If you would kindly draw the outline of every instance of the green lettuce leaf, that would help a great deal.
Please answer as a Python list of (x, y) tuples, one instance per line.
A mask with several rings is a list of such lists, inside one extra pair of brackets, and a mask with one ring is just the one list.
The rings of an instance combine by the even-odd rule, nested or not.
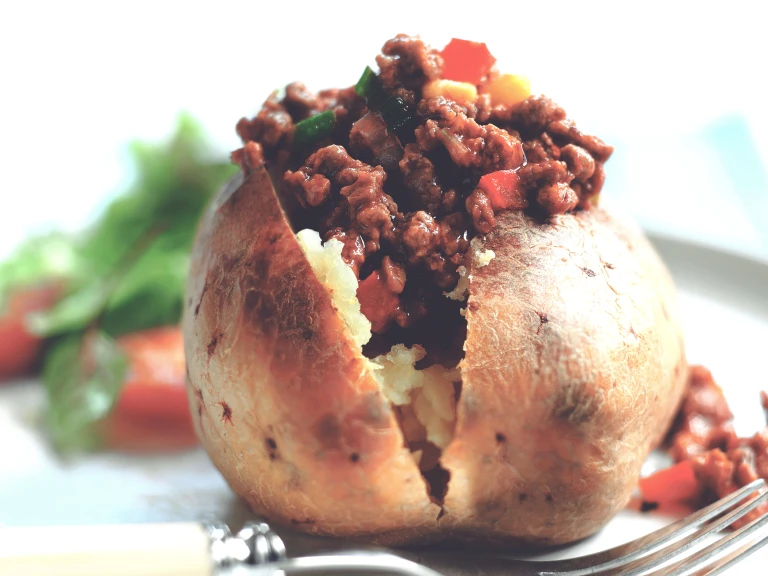
[(84, 338), (79, 333), (60, 340), (53, 345), (46, 358), (43, 376), (49, 402), (47, 421), (51, 439), (55, 447), (62, 451), (87, 450), (99, 448), (100, 438), (96, 427), (110, 412), (119, 394), (128, 366), (127, 360), (113, 339), (102, 332), (94, 332)]
[(7, 298), (12, 290), (35, 284), (39, 282), (54, 279), (62, 279), (73, 276), (82, 266), (77, 251), (76, 243), (69, 236), (59, 233), (50, 234), (31, 238), (21, 245), (9, 259), (0, 263), (0, 313), (1, 315), (7, 302)]
[(82, 266), (81, 272), (72, 282), (68, 295), (53, 308), (30, 318), (30, 327), (43, 337), (60, 336), (84, 330), (98, 318), (102, 329), (111, 336), (177, 322), (181, 314), (189, 253), (200, 215), (215, 192), (237, 170), (227, 162), (212, 161), (200, 128), (188, 116), (181, 116), (175, 135), (163, 146), (133, 143), (131, 148), (138, 175), (135, 184), (127, 193), (113, 201), (93, 228), (85, 234), (77, 248)]
[(116, 336), (158, 326), (178, 323), (181, 317), (190, 250), (200, 216), (214, 194), (237, 170), (229, 162), (212, 159), (205, 139), (199, 127), (187, 116), (181, 116), (174, 137), (160, 146), (134, 142), (131, 149), (137, 172), (135, 183), (127, 192), (111, 202), (95, 225), (76, 238), (56, 235), (31, 241), (0, 267), (0, 299), (4, 290), (57, 275), (67, 277), (66, 294), (52, 309), (29, 316), (28, 324), (36, 333), (50, 340), (44, 360), (43, 377), (49, 400), (48, 422), (54, 446), (63, 451), (95, 449), (100, 445), (98, 425), (111, 411), (118, 397), (127, 368), (127, 361), (113, 340)]

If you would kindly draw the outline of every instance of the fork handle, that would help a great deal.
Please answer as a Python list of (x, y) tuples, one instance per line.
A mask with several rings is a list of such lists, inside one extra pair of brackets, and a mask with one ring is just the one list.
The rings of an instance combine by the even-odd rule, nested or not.
[(140, 575), (161, 576), (209, 576), (214, 572), (210, 552), (211, 540), (204, 527), (195, 523), (93, 526), (0, 528), (0, 573), (4, 576), (126, 576)]

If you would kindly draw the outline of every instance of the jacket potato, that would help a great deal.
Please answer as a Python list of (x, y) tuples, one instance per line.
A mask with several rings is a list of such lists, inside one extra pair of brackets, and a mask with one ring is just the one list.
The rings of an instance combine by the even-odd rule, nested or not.
[[(269, 520), (312, 533), (355, 538), (385, 544), (413, 544), (452, 539), (497, 545), (556, 545), (592, 535), (628, 502), (647, 454), (666, 432), (684, 391), (687, 371), (674, 287), (662, 262), (639, 230), (596, 205), (610, 148), (580, 132), (555, 108), (542, 120), (542, 101), (523, 93), (521, 101), (499, 104), (493, 67), (480, 70), (475, 93), (440, 75), (446, 61), (418, 40), (400, 35), (385, 46), (378, 77), (383, 92), (419, 113), (409, 124), (394, 125), (372, 97), (346, 90), (309, 97), (293, 84), (282, 103), (272, 98), (258, 118), (237, 125), (245, 146), (233, 155), (244, 171), (223, 189), (202, 219), (193, 250), (183, 322), (189, 399), (199, 439), (235, 492)], [(321, 110), (332, 110), (334, 125), (309, 146), (301, 121), (320, 123)], [(451, 235), (459, 222), (467, 223), (463, 233)], [(430, 97), (419, 98), (426, 83)]]

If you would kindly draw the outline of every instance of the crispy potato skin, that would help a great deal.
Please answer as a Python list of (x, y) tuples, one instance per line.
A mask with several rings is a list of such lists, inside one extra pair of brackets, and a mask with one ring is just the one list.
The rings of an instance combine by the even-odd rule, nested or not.
[(258, 170), (245, 179), (238, 177), (225, 188), (203, 218), (193, 252), (183, 323), (189, 400), (197, 432), (211, 458), (233, 488), (257, 512), (274, 521), (314, 533), (361, 538), (385, 544), (417, 543), (453, 538), (506, 544), (570, 542), (595, 532), (626, 503), (648, 451), (666, 430), (682, 393), (686, 370), (673, 287), (664, 267), (642, 235), (599, 210), (563, 216), (541, 226), (514, 212), (500, 215), (497, 228), (483, 240), (497, 255), (488, 266), (474, 270), (467, 315), (468, 333), (456, 437), (442, 458), (452, 475), (444, 510), (430, 501), (423, 480), (406, 447), (395, 418), (332, 305), (329, 294), (314, 275), (282, 211), (266, 170)]
[(282, 212), (266, 171), (253, 172), (241, 185), (238, 179), (230, 183), (203, 218), (194, 249), (183, 325), (188, 371), (188, 395), (197, 433), (213, 461), (237, 493), (247, 501), (255, 511), (281, 523), (314, 532), (336, 535), (386, 534), (407, 526), (416, 534), (433, 525), (440, 509), (428, 499), (420, 473), (404, 443), (393, 412), (366, 368), (366, 363), (349, 337), (324, 287), (317, 280)]
[(640, 231), (597, 209), (553, 218), (549, 223), (536, 225), (519, 213), (504, 213), (483, 244), (497, 254), (487, 267), (474, 270), (467, 310), (468, 332), (462, 369), (463, 387), (455, 438), (443, 457), (444, 466), (453, 472), (444, 508), (463, 535), (488, 534), (543, 545), (566, 543), (593, 534), (627, 503), (648, 452), (663, 436), (676, 412), (688, 375), (673, 283), (658, 256)]

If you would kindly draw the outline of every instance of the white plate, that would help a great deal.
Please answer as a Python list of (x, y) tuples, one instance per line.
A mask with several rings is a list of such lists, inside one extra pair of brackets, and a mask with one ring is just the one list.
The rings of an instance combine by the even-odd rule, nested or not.
[[(133, 457), (114, 454), (89, 455), (64, 462), (54, 456), (36, 426), (44, 399), (39, 384), (26, 382), (0, 388), (0, 525), (47, 525), (182, 521), (219, 518), (236, 528), (251, 515), (234, 496), (201, 449), (175, 456)], [(740, 434), (750, 435), (765, 424), (759, 398), (760, 389), (768, 390), (768, 375), (764, 369), (768, 340), (768, 263), (656, 236), (653, 240), (671, 270), (678, 285), (690, 362), (707, 364), (725, 390)], [(529, 556), (544, 559), (568, 557), (608, 548), (640, 536), (666, 524), (671, 519), (656, 515), (623, 511), (597, 535), (581, 543), (549, 553)], [(760, 573), (768, 555), (767, 547), (734, 568), (729, 573)], [(287, 537), (290, 553), (319, 544), (282, 531)]]

